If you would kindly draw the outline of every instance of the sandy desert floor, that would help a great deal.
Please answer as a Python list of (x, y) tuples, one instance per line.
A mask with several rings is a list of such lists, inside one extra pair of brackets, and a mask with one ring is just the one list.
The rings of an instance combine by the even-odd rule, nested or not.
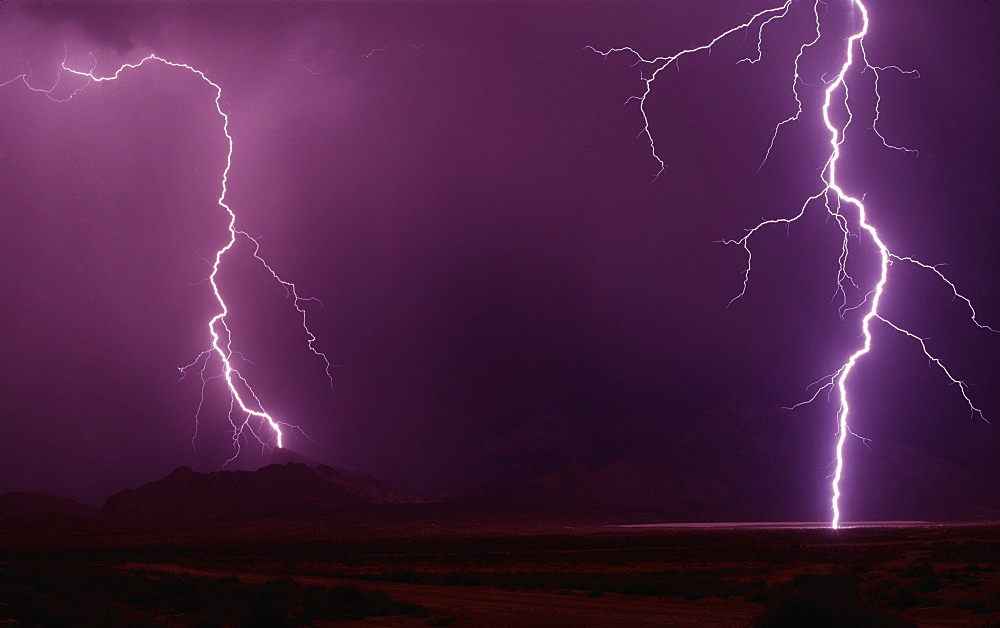
[[(486, 529), (471, 525), (408, 524), (384, 525), (368, 531), (341, 521), (315, 521), (230, 523), (101, 527), (45, 532), (42, 526), (3, 536), (1, 580), (28, 583), (43, 580), (46, 572), (84, 574), (71, 583), (37, 585), (72, 609), (76, 592), (59, 593), (59, 587), (107, 589), (120, 617), (142, 618), (142, 625), (228, 625), (218, 614), (202, 617), (198, 608), (132, 590), (139, 581), (154, 590), (169, 576), (191, 589), (214, 581), (249, 587), (271, 583), (325, 590), (347, 587), (412, 605), (391, 616), (358, 613), (336, 616), (338, 625), (627, 626), (637, 625), (708, 626), (787, 625), (789, 613), (806, 613), (805, 618), (840, 613), (876, 618), (877, 625), (958, 626), (1000, 626), (1000, 525), (929, 525), (846, 529), (718, 528), (625, 528), (592, 524), (577, 526), (538, 524), (505, 530), (496, 521)], [(18, 619), (8, 589), (4, 588), (0, 619)], [(300, 612), (298, 624), (332, 625), (333, 619), (314, 616), (306, 622)], [(294, 614), (291, 603), (278, 601), (278, 613)], [(116, 596), (114, 586), (129, 586), (129, 594)], [(23, 569), (35, 575), (20, 579)]]

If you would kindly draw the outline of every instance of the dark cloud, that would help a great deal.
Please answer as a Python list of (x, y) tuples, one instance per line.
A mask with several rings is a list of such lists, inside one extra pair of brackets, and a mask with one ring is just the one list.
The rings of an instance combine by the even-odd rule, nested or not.
[(24, 17), (52, 25), (63, 25), (68, 24), (78, 28), (82, 36), (100, 45), (111, 49), (120, 54), (124, 54), (132, 50), (136, 43), (137, 31), (147, 32), (151, 28), (156, 28), (156, 15), (160, 10), (154, 5), (130, 6), (123, 3), (43, 1), (18, 3), (18, 7)]

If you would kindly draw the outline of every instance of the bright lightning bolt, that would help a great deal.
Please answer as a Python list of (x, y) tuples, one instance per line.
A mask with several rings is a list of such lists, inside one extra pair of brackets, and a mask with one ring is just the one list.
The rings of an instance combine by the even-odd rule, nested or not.
[[(819, 380), (819, 387), (809, 399), (793, 407), (812, 402), (825, 390), (837, 390), (839, 403), (835, 452), (836, 461), (831, 483), (832, 528), (841, 527), (840, 486), (844, 471), (844, 447), (848, 434), (857, 436), (850, 428), (851, 409), (848, 382), (854, 368), (873, 348), (875, 324), (879, 323), (915, 341), (929, 361), (959, 390), (972, 415), (985, 421), (986, 417), (968, 395), (968, 385), (953, 375), (941, 360), (932, 353), (924, 338), (886, 318), (879, 310), (893, 263), (908, 263), (932, 272), (969, 308), (971, 321), (979, 328), (996, 334), (998, 330), (981, 323), (971, 301), (934, 265), (891, 252), (874, 224), (863, 201), (845, 191), (838, 178), (838, 168), (841, 164), (841, 148), (853, 119), (848, 84), (851, 72), (873, 72), (874, 101), (872, 130), (887, 149), (916, 154), (915, 150), (889, 143), (878, 128), (881, 99), (878, 80), (882, 72), (892, 71), (918, 79), (916, 71), (902, 69), (896, 66), (874, 66), (867, 61), (863, 41), (869, 30), (869, 12), (862, 0), (845, 0), (858, 16), (856, 30), (842, 42), (843, 59), (834, 76), (824, 76), (823, 98), (820, 110), (829, 149), (820, 177), (820, 189), (804, 201), (795, 214), (789, 217), (765, 219), (746, 231), (741, 238), (721, 241), (726, 244), (738, 245), (746, 251), (746, 262), (741, 290), (729, 303), (739, 300), (747, 291), (752, 262), (751, 239), (762, 230), (778, 225), (787, 226), (803, 217), (811, 207), (819, 203), (833, 219), (843, 236), (838, 262), (837, 285), (841, 318), (850, 310), (863, 310), (859, 331), (863, 341), (834, 373)], [(793, 1), (758, 12), (747, 21), (726, 30), (703, 45), (683, 50), (671, 55), (647, 59), (630, 47), (612, 48), (604, 51), (588, 46), (591, 50), (606, 57), (624, 52), (636, 57), (635, 65), (643, 68), (644, 92), (625, 101), (637, 101), (643, 122), (639, 136), (647, 140), (652, 155), (659, 165), (654, 181), (664, 172), (666, 166), (653, 138), (646, 104), (654, 82), (665, 68), (677, 66), (683, 57), (711, 50), (716, 43), (737, 32), (752, 33), (756, 42), (756, 55), (736, 62), (754, 64), (762, 59), (762, 44), (765, 28), (786, 17), (792, 9)], [(853, 224), (855, 231), (864, 234), (878, 252), (878, 277), (859, 304), (848, 305), (846, 285), (859, 287), (847, 270)], [(824, 36), (820, 8), (832, 10), (825, 0), (812, 0), (813, 28), (811, 39), (800, 45), (794, 59), (791, 92), (797, 111), (776, 125), (760, 166), (764, 166), (783, 128), (800, 120), (805, 109), (800, 90), (807, 85), (800, 75), (801, 61)], [(842, 123), (834, 123), (832, 113), (835, 109), (844, 119)]]
[[(230, 419), (233, 429), (234, 454), (227, 463), (235, 459), (240, 454), (240, 442), (247, 431), (264, 446), (271, 442), (280, 449), (283, 445), (283, 427), (299, 429), (295, 426), (279, 420), (266, 411), (263, 404), (249, 383), (234, 365), (234, 359), (250, 362), (232, 347), (232, 334), (226, 320), (230, 310), (221, 293), (217, 279), (224, 258), (236, 243), (238, 236), (247, 239), (253, 246), (253, 257), (284, 287), (293, 306), (300, 315), (309, 350), (325, 362), (327, 377), (332, 387), (331, 364), (326, 355), (313, 346), (317, 339), (308, 326), (304, 302), (317, 299), (300, 297), (295, 284), (281, 278), (259, 254), (260, 246), (258, 240), (236, 228), (236, 213), (226, 202), (228, 178), (231, 169), (234, 141), (229, 131), (229, 116), (222, 108), (222, 89), (202, 71), (190, 65), (167, 60), (154, 54), (149, 54), (138, 62), (123, 64), (113, 73), (107, 76), (95, 75), (96, 62), (92, 56), (90, 70), (80, 70), (69, 67), (64, 59), (55, 82), (51, 88), (45, 89), (32, 85), (30, 70), (0, 84), (0, 88), (20, 79), (30, 90), (41, 93), (58, 102), (68, 102), (92, 83), (108, 82), (119, 79), (124, 73), (154, 62), (191, 73), (215, 90), (214, 107), (221, 121), (221, 128), (227, 143), (226, 163), (220, 178), (220, 193), (216, 203), (228, 214), (228, 241), (215, 254), (210, 262), (212, 270), (206, 279), (210, 286), (220, 310), (207, 322), (211, 345), (191, 363), (178, 369), (182, 378), (196, 365), (201, 364), (199, 371), (202, 383), (201, 394), (196, 412), (195, 439), (197, 435), (197, 427), (205, 399), (207, 382), (222, 377), (230, 395)], [(55, 92), (64, 72), (86, 80), (64, 97), (55, 97)], [(207, 374), (209, 362), (214, 355), (221, 361), (221, 373), (214, 375)], [(262, 428), (266, 426), (272, 434), (272, 438), (266, 438), (253, 426), (254, 421)], [(236, 413), (243, 418), (233, 418)]]

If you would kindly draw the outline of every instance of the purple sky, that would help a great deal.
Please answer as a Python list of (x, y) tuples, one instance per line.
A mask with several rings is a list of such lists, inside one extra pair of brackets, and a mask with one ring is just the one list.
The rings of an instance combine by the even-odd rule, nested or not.
[[(603, 58), (583, 48), (630, 46), (650, 57), (701, 44), (771, 4), (757, 1), (672, 2), (71, 4), (6, 2), (0, 8), (0, 83), (32, 68), (32, 85), (51, 87), (66, 49), (70, 66), (84, 68), (92, 52), (100, 76), (150, 53), (195, 66), (221, 86), (235, 144), (228, 200), (273, 267), (325, 306), (309, 306), (310, 324), (335, 367), (333, 392), (280, 286), (267, 279), (242, 245), (230, 254), (220, 275), (236, 345), (252, 363), (240, 367), (271, 414), (302, 427), (313, 440), (290, 435), (292, 448), (332, 464), (370, 471), (412, 490), (454, 489), (485, 442), (527, 425), (546, 425), (596, 460), (628, 456), (639, 447), (664, 448), (710, 405), (739, 394), (767, 406), (800, 402), (809, 383), (835, 370), (857, 343), (857, 317), (839, 320), (833, 296), (838, 233), (820, 211), (789, 229), (764, 233), (755, 244), (755, 267), (745, 299), (725, 308), (741, 287), (742, 250), (712, 242), (739, 236), (763, 216), (790, 216), (815, 188), (823, 159), (815, 116), (782, 130), (768, 165), (756, 172), (775, 124), (795, 111), (790, 91), (791, 61), (812, 17), (805, 1), (767, 35), (761, 63), (735, 66), (754, 43), (738, 35), (658, 79), (647, 110), (667, 171), (651, 185), (658, 166), (641, 138), (639, 109), (621, 103), (644, 88), (629, 56)], [(205, 322), (214, 313), (205, 260), (225, 241), (225, 214), (215, 205), (226, 147), (209, 88), (187, 72), (150, 64), (111, 83), (92, 85), (69, 103), (54, 103), (16, 81), (0, 89), (0, 282), (4, 297), (0, 491), (40, 488), (96, 502), (116, 490), (156, 479), (180, 464), (213, 471), (230, 455), (223, 395), (210, 386), (195, 450), (191, 442), (199, 393), (197, 377), (177, 383), (177, 370), (209, 346)], [(870, 113), (858, 110), (843, 177), (849, 192), (861, 196), (892, 250), (938, 264), (977, 305), (982, 322), (999, 326), (996, 58), (1000, 3), (977, 0), (869, 0), (873, 23), (866, 47), (872, 64), (919, 69), (919, 81), (887, 73), (882, 84), (882, 130), (890, 140), (920, 150), (919, 157), (883, 149), (869, 131)], [(875, 353), (858, 369), (855, 429), (874, 440), (899, 440), (932, 452), (971, 421), (961, 399), (910, 342), (882, 328)], [(974, 328), (947, 290), (924, 273), (897, 268), (884, 311), (930, 341), (988, 415), (1000, 419), (995, 367), (1000, 340)], [(800, 414), (833, 442), (835, 407), (821, 403)], [(261, 447), (250, 446), (238, 465), (259, 464)]]

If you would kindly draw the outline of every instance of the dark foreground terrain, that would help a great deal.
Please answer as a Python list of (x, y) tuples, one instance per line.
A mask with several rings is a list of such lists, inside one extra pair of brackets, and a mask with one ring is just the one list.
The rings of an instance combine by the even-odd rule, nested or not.
[(0, 625), (277, 626), (347, 624), (383, 625), (620, 626), (643, 624), (694, 626), (1000, 626), (1000, 526), (985, 524), (843, 529), (731, 529), (627, 528), (492, 513), (490, 517), (434, 516), (416, 506), (410, 516), (391, 523), (373, 513), (289, 519), (167, 523), (89, 521), (66, 515), (23, 519), (0, 534)]

